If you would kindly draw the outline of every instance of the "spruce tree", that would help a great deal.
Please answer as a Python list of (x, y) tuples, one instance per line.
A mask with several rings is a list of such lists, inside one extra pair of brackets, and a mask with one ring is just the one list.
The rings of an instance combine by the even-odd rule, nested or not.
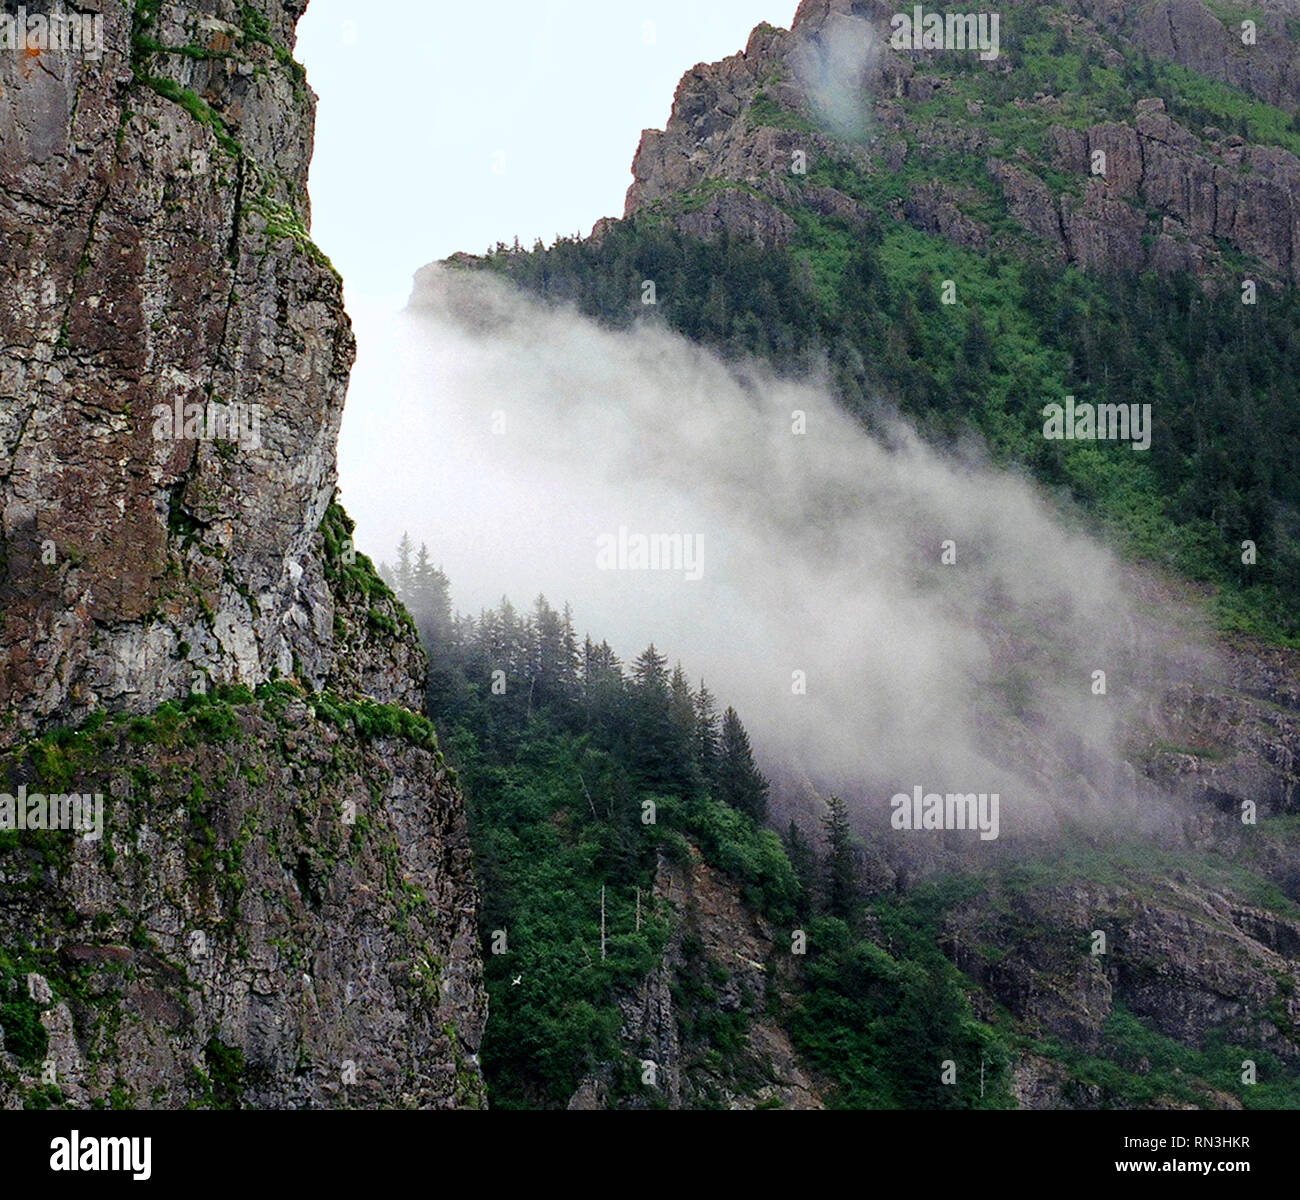
[(398, 597), (404, 604), (408, 602), (412, 593), (413, 576), (412, 563), (412, 554), (413, 544), (408, 532), (404, 532), (399, 542), (395, 573), (396, 593)]
[(433, 655), (435, 647), (448, 639), (451, 628), (451, 608), (448, 579), (442, 570), (432, 565), (427, 546), (422, 543), (411, 571), (410, 594), (406, 601), (406, 605), (416, 623), (426, 648)]
[(768, 782), (759, 771), (754, 761), (749, 738), (735, 710), (728, 706), (723, 718), (716, 783), (717, 795), (722, 801), (762, 823), (766, 818)]
[(670, 680), (670, 708), (674, 722), (689, 739), (693, 738), (695, 722), (695, 698), (681, 664), (677, 663)]
[(831, 796), (823, 821), (827, 843), (826, 878), (825, 897), (827, 912), (848, 922), (856, 909), (857, 896), (855, 854), (852, 834), (846, 806), (838, 796)]
[(633, 667), (633, 679), (638, 687), (644, 689), (646, 693), (667, 698), (669, 686), (666, 657), (660, 654), (652, 643), (637, 659)]
[(815, 852), (811, 844), (792, 819), (784, 838), (787, 856), (801, 888), (797, 911), (802, 918), (811, 915), (812, 902), (817, 893), (817, 862)]
[(697, 785), (691, 753), (691, 730), (678, 725), (674, 718), (671, 687), (665, 657), (652, 645), (639, 656), (634, 665), (631, 716), (632, 755), (643, 786), (648, 790), (666, 794), (686, 795), (694, 791)]
[(695, 717), (694, 748), (695, 760), (706, 787), (712, 788), (716, 777), (719, 754), (719, 736), (718, 717), (714, 698), (702, 679), (695, 701)]

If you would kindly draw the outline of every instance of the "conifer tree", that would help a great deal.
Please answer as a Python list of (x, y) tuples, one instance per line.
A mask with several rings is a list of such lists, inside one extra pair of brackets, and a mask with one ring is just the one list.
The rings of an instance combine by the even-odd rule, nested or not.
[(718, 717), (714, 698), (702, 679), (695, 701), (695, 717), (694, 750), (695, 760), (706, 787), (712, 787), (716, 776), (719, 753), (719, 736)]
[(816, 855), (812, 845), (793, 820), (790, 820), (784, 840), (787, 856), (801, 887), (798, 910), (801, 917), (810, 916), (812, 902), (818, 893)]
[(765, 821), (769, 784), (755, 765), (749, 738), (734, 708), (728, 707), (723, 717), (716, 782), (718, 799), (761, 822)]
[(678, 725), (674, 719), (671, 687), (666, 660), (651, 644), (634, 663), (631, 721), (632, 754), (643, 784), (648, 790), (683, 795), (695, 791), (696, 781), (690, 750), (691, 730)]
[(427, 546), (422, 543), (411, 570), (410, 592), (406, 605), (416, 623), (427, 650), (433, 651), (435, 646), (446, 641), (450, 634), (451, 622), (451, 609), (448, 579), (442, 570), (432, 565)]
[(637, 686), (656, 697), (667, 698), (668, 688), (667, 658), (659, 653), (652, 643), (637, 659), (633, 667), (633, 677)]
[(679, 661), (673, 672), (670, 682), (670, 709), (674, 722), (689, 740), (694, 733), (695, 715), (695, 698), (682, 666)]
[(825, 898), (827, 911), (833, 916), (849, 921), (855, 911), (857, 899), (857, 876), (853, 838), (846, 806), (838, 796), (831, 796), (823, 822), (827, 843)]
[(395, 591), (399, 599), (405, 604), (410, 597), (413, 579), (412, 574), (412, 552), (413, 546), (409, 533), (404, 532), (399, 542), (396, 568), (395, 573)]

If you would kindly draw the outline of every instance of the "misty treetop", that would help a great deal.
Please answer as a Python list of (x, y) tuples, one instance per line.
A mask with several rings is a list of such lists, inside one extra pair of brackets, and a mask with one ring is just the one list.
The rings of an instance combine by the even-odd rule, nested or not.
[(424, 642), (445, 638), (449, 628), (450, 608), (449, 580), (441, 568), (433, 566), (427, 546), (422, 543), (417, 553), (408, 534), (404, 533), (398, 545), (395, 568), (382, 561), (378, 568), (379, 576), (393, 591), (415, 621)]
[[(973, 980), (944, 955), (946, 912), (995, 885), (987, 878), (942, 875), (917, 887), (884, 884), (868, 869), (872, 851), (854, 835), (847, 804), (830, 796), (817, 832), (791, 825), (782, 839), (763, 824), (768, 791), (740, 717), (654, 643), (626, 664), (605, 641), (577, 634), (570, 610), (557, 610), (540, 595), (524, 614), (506, 600), (476, 617), (453, 616), (442, 573), (432, 568), (416, 586), (421, 556), (407, 537), (390, 576), (401, 587), (404, 561), (419, 614), (432, 664), (428, 708), (466, 796), (480, 897), (479, 919), (491, 1012), (480, 1057), (494, 1107), (565, 1107), (582, 1082), (595, 1076), (607, 1082), (611, 1105), (647, 1103), (636, 1053), (623, 1036), (623, 1004), (664, 964), (673, 927), (654, 890), (667, 863), (690, 871), (698, 856), (734, 882), (742, 898), (774, 931), (768, 978), (780, 981), (767, 998), (832, 1107), (1013, 1107), (1010, 1065), (1024, 1037), (1004, 1011), (973, 1011)], [(684, 1058), (711, 1078), (743, 1077), (749, 1013), (722, 1008), (717, 987), (726, 969), (687, 938), (669, 975)], [(1107, 1027), (1106, 1042), (1125, 1063), (1156, 1051), (1193, 1081), (1219, 1070), (1210, 1054), (1199, 1057), (1128, 1017)], [(1102, 1058), (1083, 1058), (1036, 1043), (1036, 1052), (1100, 1082), (1125, 1105), (1179, 1085), (1172, 1065), (1158, 1084)], [(963, 1085), (945, 1087), (936, 1065), (951, 1060)], [(1060, 871), (1053, 858), (1040, 867), (1048, 880)], [(662, 1092), (650, 1092), (650, 1104), (667, 1103)]]
[(559, 612), (540, 594), (529, 613), (520, 613), (505, 596), (497, 608), (482, 611), (477, 618), (453, 613), (447, 576), (405, 533), (397, 548), (395, 567), (383, 562), (378, 570), (412, 614), (430, 659), (429, 709), (446, 721), (470, 715), (488, 755), (509, 752), (534, 716), (545, 713), (563, 729), (590, 736), (596, 744), (625, 751), (632, 767), (630, 784), (654, 794), (686, 796), (703, 789), (762, 824), (766, 814), (768, 783), (756, 766), (750, 739), (736, 711), (729, 707), (719, 716), (714, 698), (703, 682), (694, 689), (680, 663), (670, 669), (667, 657), (651, 644), (627, 668), (607, 642), (578, 637), (569, 605)]
[[(495, 1107), (564, 1107), (584, 1078), (605, 1077), (613, 1100), (645, 1098), (637, 1061), (622, 1042), (619, 1003), (662, 963), (671, 928), (654, 892), (666, 860), (688, 869), (695, 853), (735, 882), (745, 903), (782, 931), (805, 922), (809, 935), (790, 981), (791, 1030), (804, 1054), (832, 1084), (832, 1103), (949, 1106), (975, 1103), (916, 1067), (942, 1050), (976, 1069), (988, 1035), (973, 1022), (958, 973), (934, 949), (932, 932), (918, 933), (914, 949), (895, 957), (873, 943), (867, 904), (894, 906), (887, 896), (868, 901), (856, 865), (863, 848), (849, 831), (845, 807), (833, 799), (826, 821), (828, 857), (793, 826), (787, 844), (766, 826), (768, 789), (741, 718), (653, 643), (626, 665), (606, 641), (578, 635), (570, 609), (557, 610), (541, 595), (524, 614), (506, 600), (474, 617), (453, 614), (444, 575), (405, 535), (386, 577), (413, 608), (430, 658), (429, 712), (466, 795), (481, 899), (479, 918), (491, 1012), (481, 1058)], [(743, 1074), (749, 1014), (717, 1005), (718, 962), (704, 960), (687, 938), (673, 990), (684, 1050), (707, 1060), (711, 1075)], [(1004, 1078), (1000, 1052), (989, 1053), (991, 1082)], [(1004, 1090), (991, 1086), (983, 1105), (1006, 1103)], [(907, 1006), (923, 997), (918, 1019)]]

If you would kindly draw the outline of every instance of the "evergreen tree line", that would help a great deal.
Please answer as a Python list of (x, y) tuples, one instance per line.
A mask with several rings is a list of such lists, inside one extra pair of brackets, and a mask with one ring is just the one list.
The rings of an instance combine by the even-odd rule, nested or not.
[(475, 730), (481, 753), (507, 762), (532, 718), (544, 718), (567, 732), (590, 735), (594, 744), (628, 761), (636, 790), (683, 797), (702, 789), (761, 824), (766, 820), (769, 784), (756, 765), (749, 736), (733, 707), (721, 709), (703, 680), (693, 687), (679, 662), (670, 670), (667, 658), (652, 644), (627, 668), (607, 642), (576, 635), (570, 606), (558, 612), (539, 594), (529, 615), (518, 612), (508, 598), (475, 618), (452, 612), (446, 573), (432, 565), (425, 545), (415, 554), (410, 536), (403, 533), (394, 566), (381, 565), (380, 574), (408, 608), (420, 631), (430, 662), (429, 711), (439, 720)]
[[(972, 1074), (980, 1070), (988, 1034), (971, 1023), (959, 976), (938, 950), (934, 931), (898, 897), (866, 898), (859, 881), (859, 854), (844, 803), (832, 797), (825, 820), (824, 851), (791, 825), (784, 841), (763, 826), (769, 793), (740, 717), (653, 645), (626, 666), (606, 642), (577, 634), (570, 609), (557, 611), (540, 595), (526, 615), (506, 601), (474, 618), (452, 614), (444, 575), (404, 536), (394, 565), (383, 572), (417, 617), (431, 661), (429, 710), (468, 800), (490, 1016), (481, 1056), (495, 1107), (564, 1107), (582, 1079), (609, 1069), (612, 1098), (645, 1098), (638, 1061), (622, 1040), (620, 1001), (660, 965), (672, 931), (653, 897), (664, 855), (689, 871), (695, 854), (732, 879), (746, 902), (784, 931), (806, 927), (807, 953), (796, 960), (789, 1028), (801, 1051), (849, 1104), (942, 1107), (996, 1102), (938, 1085), (931, 1064), (950, 1056)], [(702, 957), (687, 942), (674, 986), (683, 1039), (711, 1055), (711, 1071), (748, 1071), (743, 1052), (750, 1015), (719, 1006), (715, 974), (725, 965)], [(881, 922), (894, 931), (888, 951), (872, 941)], [(647, 825), (643, 807), (653, 799), (658, 819)]]
[(800, 885), (799, 916), (804, 919), (814, 916), (829, 916), (855, 926), (865, 900), (860, 877), (861, 846), (853, 833), (846, 804), (837, 796), (831, 796), (822, 819), (823, 848), (821, 852), (791, 819), (782, 840), (793, 871)]
[[(570, 733), (591, 735), (599, 747), (630, 764), (632, 789), (656, 794), (685, 796), (702, 789), (761, 825), (767, 818), (769, 783), (757, 767), (749, 734), (732, 706), (721, 710), (704, 680), (693, 688), (679, 661), (670, 671), (667, 658), (652, 644), (627, 668), (607, 642), (577, 637), (570, 605), (559, 612), (540, 594), (530, 614), (521, 614), (505, 596), (497, 609), (483, 610), (477, 618), (453, 613), (447, 574), (433, 564), (425, 543), (416, 551), (408, 532), (401, 535), (393, 566), (383, 562), (378, 571), (415, 619), (430, 661), (429, 710), (442, 723), (474, 729), (478, 752), (499, 763), (513, 761), (530, 720), (551, 721)], [(791, 820), (781, 840), (800, 886), (799, 911), (804, 915), (824, 914), (852, 922), (862, 903), (858, 862), (860, 853), (843, 800), (832, 795), (822, 821), (823, 852)]]
[(433, 564), (426, 544), (422, 542), (417, 553), (408, 533), (403, 533), (397, 548), (395, 567), (383, 561), (376, 570), (402, 603), (415, 622), (426, 645), (444, 640), (449, 631), (450, 608), (449, 580), (444, 571)]

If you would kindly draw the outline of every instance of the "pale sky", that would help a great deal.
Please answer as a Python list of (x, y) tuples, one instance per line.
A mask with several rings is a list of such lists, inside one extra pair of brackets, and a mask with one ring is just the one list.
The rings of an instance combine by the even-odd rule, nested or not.
[(406, 297), (414, 270), (461, 249), (479, 253), (494, 242), (588, 232), (600, 216), (621, 216), (633, 156), (643, 128), (664, 127), (680, 76), (697, 62), (717, 60), (742, 50), (753, 27), (764, 20), (788, 28), (799, 0), (495, 0), (483, 4), (435, 0), (386, 0), (361, 6), (354, 0), (312, 0), (299, 28), (298, 54), (320, 99), (311, 182), (314, 238), (344, 275), (350, 300)]
[(527, 603), (545, 582), (562, 602), (562, 584), (545, 580), (493, 544), (484, 483), (449, 469), (446, 379), (414, 377), (401, 317), (418, 268), (462, 250), (481, 253), (491, 244), (589, 231), (602, 216), (621, 216), (632, 161), (643, 129), (664, 127), (680, 77), (693, 66), (738, 53), (762, 20), (788, 28), (799, 0), (500, 0), (478, 4), (431, 0), (382, 0), (363, 9), (353, 0), (312, 0), (299, 28), (297, 52), (320, 99), (310, 184), (314, 238), (341, 272), (358, 344), (338, 448), (342, 500), (357, 524), (357, 546), (377, 560), (390, 559), (402, 530), (429, 547), (451, 576), (453, 603), (472, 612), (508, 590)]

